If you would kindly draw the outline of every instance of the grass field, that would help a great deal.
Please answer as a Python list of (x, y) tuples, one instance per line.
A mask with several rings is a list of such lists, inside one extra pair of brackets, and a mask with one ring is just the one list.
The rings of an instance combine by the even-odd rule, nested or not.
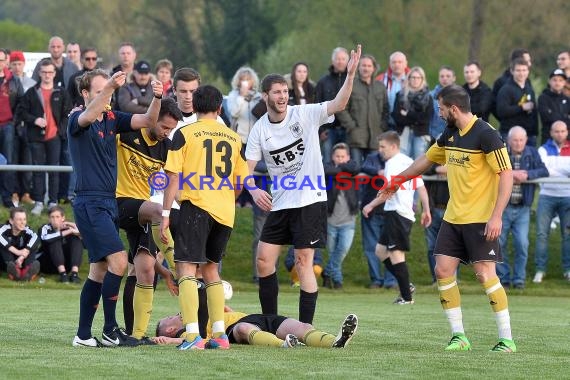
[[(352, 249), (344, 264), (345, 288), (341, 291), (321, 290), (315, 320), (317, 328), (336, 334), (340, 323), (348, 313), (356, 313), (360, 320), (359, 330), (351, 345), (346, 350), (330, 350), (307, 348), (285, 350), (233, 345), (231, 351), (179, 352), (172, 347), (144, 347), (133, 349), (78, 349), (70, 346), (77, 327), (80, 285), (58, 284), (56, 275), (47, 275), (45, 283), (15, 283), (0, 277), (0, 378), (12, 379), (29, 378), (154, 378), (175, 379), (200, 376), (206, 378), (222, 377), (268, 379), (292, 378), (341, 379), (387, 378), (391, 379), (428, 378), (438, 379), (457, 378), (559, 379), (569, 378), (570, 348), (568, 341), (570, 284), (562, 279), (560, 267), (559, 230), (551, 237), (551, 258), (546, 281), (539, 285), (528, 282), (524, 291), (509, 291), (509, 299), (514, 335), (519, 351), (512, 355), (488, 353), (489, 349), (496, 343), (496, 326), (488, 301), (469, 268), (462, 268), (460, 275), (465, 326), (474, 351), (466, 353), (445, 353), (443, 349), (449, 338), (449, 329), (428, 273), (423, 232), (416, 224), (412, 234), (413, 248), (409, 258), (412, 279), (418, 287), (415, 306), (396, 306), (391, 304), (396, 291), (366, 289), (368, 277), (358, 229)], [(238, 210), (236, 226), (223, 267), (223, 277), (234, 285), (234, 298), (228, 303), (237, 310), (247, 312), (260, 312), (255, 285), (251, 281), (251, 210)], [(289, 287), (287, 274), (282, 265), (279, 270), (281, 286), (280, 313), (296, 317), (298, 292)], [(159, 284), (149, 334), (151, 335), (158, 318), (178, 311), (178, 302)], [(93, 334), (100, 336), (102, 325), (102, 311), (98, 312), (94, 324)], [(529, 277), (532, 273), (533, 234), (531, 232), (531, 256), (529, 260)], [(36, 229), (44, 221), (31, 217), (30, 225)], [(87, 265), (82, 265), (81, 277), (86, 278)], [(119, 305), (118, 314), (121, 321), (122, 311)], [(0, 218), (7, 216), (1, 211)]]
[[(473, 351), (465, 353), (448, 353), (443, 351), (449, 334), (447, 323), (442, 313), (435, 291), (424, 290), (419, 294), (415, 305), (407, 307), (391, 305), (393, 293), (368, 291), (352, 294), (325, 291), (320, 295), (315, 322), (316, 327), (336, 334), (340, 323), (346, 314), (353, 312), (359, 316), (360, 324), (354, 339), (345, 350), (334, 350), (303, 347), (289, 350), (235, 345), (228, 351), (178, 351), (170, 346), (108, 349), (73, 348), (70, 343), (76, 329), (78, 289), (46, 289), (30, 286), (22, 286), (11, 289), (0, 288), (2, 311), (0, 326), (0, 377), (8, 379), (49, 378), (155, 378), (174, 379), (199, 377), (206, 378), (241, 378), (264, 379), (299, 378), (332, 379), (366, 379), (371, 378), (408, 379), (412, 378), (433, 379), (461, 378), (550, 379), (568, 378), (568, 367), (570, 363), (570, 346), (567, 339), (568, 327), (568, 304), (558, 298), (517, 295), (509, 299), (514, 331), (519, 351), (515, 354), (489, 353), (489, 349), (496, 341), (495, 323), (485, 295), (465, 295), (463, 301), (465, 326), (473, 345)], [(156, 323), (157, 318), (177, 311), (177, 302), (161, 286), (156, 293), (152, 324)], [(258, 312), (256, 292), (237, 290), (230, 303), (237, 311)], [(280, 313), (296, 316), (297, 294), (289, 289), (284, 289), (280, 297)], [(100, 334), (103, 316), (98, 312), (93, 333)]]

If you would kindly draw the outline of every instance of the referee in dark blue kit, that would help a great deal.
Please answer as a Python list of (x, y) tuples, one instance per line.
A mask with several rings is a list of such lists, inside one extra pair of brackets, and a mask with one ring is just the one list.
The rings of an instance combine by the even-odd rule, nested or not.
[[(149, 127), (157, 122), (163, 90), (162, 84), (157, 81), (153, 82), (154, 98), (146, 114), (131, 114), (111, 111), (108, 105), (113, 92), (126, 82), (126, 73), (117, 71), (110, 79), (107, 73), (101, 70), (94, 70), (83, 75), (79, 82), (79, 91), (85, 101), (86, 109), (71, 115), (68, 124), (68, 138), (73, 168), (77, 176), (75, 191), (77, 195), (73, 205), (75, 220), (87, 249), (90, 262), (89, 274), (81, 293), (79, 323), (77, 334), (71, 345), (92, 347), (105, 346), (135, 346), (139, 344), (138, 340), (127, 335), (123, 329), (119, 328), (116, 319), (116, 306), (122, 278), (127, 266), (127, 254), (119, 236), (118, 225), (118, 211), (115, 195), (117, 183), (117, 161), (116, 134)], [(101, 342), (92, 336), (91, 331), (92, 323), (101, 297), (102, 297), (105, 320)]]

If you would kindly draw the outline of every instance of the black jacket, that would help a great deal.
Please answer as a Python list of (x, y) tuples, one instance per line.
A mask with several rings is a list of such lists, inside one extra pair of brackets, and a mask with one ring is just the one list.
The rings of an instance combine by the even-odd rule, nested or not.
[[(35, 120), (39, 117), (44, 117), (44, 110), (43, 101), (40, 88), (40, 84), (37, 85), (27, 90), (18, 105), (17, 117), (25, 123), (27, 136), (30, 142), (43, 142), (46, 135), (42, 134), (43, 129), (35, 125)], [(72, 107), (68, 93), (64, 88), (58, 87), (54, 87), (50, 100), (53, 115), (58, 128), (58, 134), (61, 139), (66, 140), (67, 136), (66, 131), (68, 115)]]
[[(534, 91), (528, 80), (522, 88), (511, 78), (503, 86), (499, 91), (497, 98), (497, 113), (500, 123), (500, 131), (504, 134), (508, 133), (509, 129), (514, 126), (522, 126), (526, 131), (528, 136), (537, 136), (538, 130), (538, 114), (536, 104), (537, 104)], [(524, 111), (520, 105), (526, 101), (531, 101), (536, 105), (531, 112)]]
[[(396, 123), (396, 130), (400, 135), (406, 126), (410, 127), (414, 134), (414, 136), (422, 136), (430, 134), (429, 127), (434, 111), (433, 104), (433, 100), (427, 89), (414, 93), (410, 92), (408, 95), (408, 100), (404, 99), (403, 91), (397, 92), (392, 117)], [(406, 116), (403, 116), (400, 111), (404, 109), (408, 110)]]
[[(379, 190), (384, 186), (384, 179), (378, 175), (378, 171), (383, 170), (385, 166), (385, 162), (377, 151), (367, 156), (361, 167), (361, 172), (369, 175), (374, 182), (374, 184), (369, 183), (362, 185), (360, 208), (362, 208), (372, 201), (376, 196)], [(372, 213), (383, 214), (384, 212), (384, 202), (379, 206), (373, 209)]]
[[(328, 163), (324, 164), (325, 175), (327, 178), (327, 209), (329, 217), (333, 213), (336, 201), (340, 191), (344, 191), (351, 215), (354, 215), (358, 213), (358, 192), (356, 189), (354, 176), (360, 171), (359, 164), (351, 160), (346, 163), (336, 166), (332, 163)], [(337, 181), (339, 173), (348, 173), (343, 175), (342, 182)], [(348, 190), (340, 190), (339, 187), (346, 187)], [(333, 181), (329, 181), (328, 177), (333, 177)]]
[[(315, 103), (316, 90), (314, 85), (309, 81), (306, 84), (305, 93), (305, 97), (304, 97), (307, 104)], [(288, 104), (292, 106), (295, 105), (299, 105), (300, 103), (300, 99), (293, 88), (289, 88), (289, 99)]]
[[(316, 94), (315, 99), (316, 103), (327, 101), (334, 99), (345, 81), (348, 72), (338, 73), (334, 72), (332, 64), (329, 68), (329, 74), (325, 75), (317, 82), (316, 89)], [(324, 128), (341, 127), (340, 123), (336, 118), (332, 123), (323, 125), (320, 129)]]
[(542, 125), (542, 140), (545, 142), (550, 137), (550, 128), (553, 122), (560, 120), (563, 121), (570, 126), (570, 98), (566, 96), (562, 93), (558, 94), (547, 88), (546, 88), (538, 98), (538, 109)]
[(21, 249), (26, 248), (30, 250), (30, 253), (35, 253), (40, 243), (38, 236), (32, 229), (28, 227), (18, 235), (14, 236), (12, 232), (12, 227), (8, 221), (7, 223), (0, 226), (0, 247), (7, 249), (12, 246), (17, 249)]
[(470, 97), (471, 112), (477, 116), (488, 122), (492, 107), (493, 103), (493, 94), (491, 88), (484, 82), (480, 81), (478, 86), (471, 90), (468, 85), (464, 83), (463, 88), (466, 90)]

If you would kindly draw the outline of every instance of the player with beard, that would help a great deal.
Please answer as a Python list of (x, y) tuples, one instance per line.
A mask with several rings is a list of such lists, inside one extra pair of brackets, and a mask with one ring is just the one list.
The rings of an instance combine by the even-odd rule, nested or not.
[[(267, 165), (269, 176), (277, 180), (272, 187), (271, 194), (257, 187), (252, 177), (248, 179), (247, 186), (255, 202), (262, 210), (270, 211), (259, 241), (257, 255), (257, 267), (259, 278), (259, 296), (263, 314), (277, 314), (278, 284), (276, 265), (282, 245), (293, 245), (295, 249), (295, 262), (300, 281), (299, 321), (312, 324), (318, 295), (317, 283), (313, 270), (314, 249), (326, 247), (327, 227), (327, 209), (324, 171), (321, 157), (318, 128), (323, 124), (332, 121), (332, 115), (343, 110), (348, 103), (361, 53), (359, 44), (356, 51), (352, 51), (345, 82), (334, 99), (323, 103), (294, 106), (288, 106), (288, 86), (285, 78), (276, 74), (267, 75), (262, 82), (262, 96), (267, 105), (267, 113), (258, 120), (250, 132), (245, 155), (251, 175), (256, 165), (263, 157)], [(306, 185), (283, 188), (280, 184), (284, 180)]]
[[(398, 175), (412, 178), (422, 174), (435, 163), (448, 166), (448, 182), (450, 198), (438, 236), (434, 252), (436, 263), (435, 271), (441, 303), (451, 327), (452, 337), (446, 349), (452, 351), (471, 350), (471, 345), (464, 332), (459, 290), (456, 278), (456, 272), (460, 262), (472, 265), (477, 279), (482, 285), (493, 309), (498, 329), (499, 341), (491, 350), (497, 352), (516, 352), (516, 346), (512, 338), (507, 296), (496, 274), (496, 263), (502, 261), (498, 240), (502, 227), (502, 214), (509, 201), (513, 183), (513, 177), (510, 161), (505, 145), (497, 131), (488, 124), (471, 113), (469, 96), (463, 87), (451, 85), (442, 89), (438, 96), (439, 114), (449, 125), (434, 145), (408, 168)], [(382, 199), (390, 198), (399, 188), (398, 183), (391, 183), (377, 195)]]
[[(154, 290), (155, 267), (165, 279), (171, 280), (170, 275), (156, 260), (157, 249), (164, 255), (173, 256), (174, 243), (171, 235), (165, 245), (160, 239), (160, 226), (162, 205), (148, 200), (151, 190), (151, 184), (160, 185), (157, 181), (167, 176), (159, 172), (165, 164), (170, 146), (169, 134), (183, 117), (181, 112), (172, 98), (161, 99), (161, 106), (157, 123), (149, 128), (117, 135), (117, 163), (118, 179), (116, 193), (119, 216), (119, 227), (125, 230), (129, 244), (129, 264), (134, 264), (134, 272), (136, 276), (132, 275), (132, 265), (129, 265), (129, 275), (125, 283), (123, 298), (123, 306), (126, 333), (131, 334), (142, 343), (149, 343), (148, 339), (143, 339), (151, 316)], [(152, 240), (154, 231), (156, 238)]]

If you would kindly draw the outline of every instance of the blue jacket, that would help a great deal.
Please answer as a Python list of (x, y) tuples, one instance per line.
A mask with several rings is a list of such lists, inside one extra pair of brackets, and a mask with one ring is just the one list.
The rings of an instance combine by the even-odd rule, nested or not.
[[(526, 170), (528, 174), (528, 180), (544, 177), (548, 177), (549, 173), (536, 148), (529, 146), (525, 146), (520, 159), (520, 170)], [(531, 206), (534, 198), (534, 192), (537, 184), (530, 183), (522, 184), (523, 202), (524, 206)], [(513, 162), (513, 155), (510, 149), (508, 149), (509, 156), (512, 165)]]

